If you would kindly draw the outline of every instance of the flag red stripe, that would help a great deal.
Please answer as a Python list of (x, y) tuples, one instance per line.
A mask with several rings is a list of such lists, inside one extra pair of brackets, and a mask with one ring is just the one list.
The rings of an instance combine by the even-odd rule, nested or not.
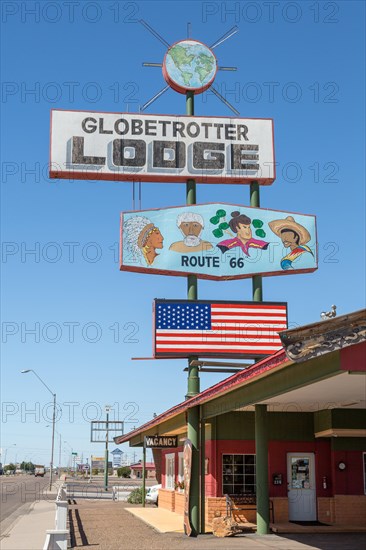
[(211, 304), (211, 308), (220, 309), (224, 309), (226, 310), (234, 307), (242, 309), (252, 309), (256, 311), (260, 308), (261, 309), (280, 309), (284, 311), (286, 311), (286, 306), (280, 305), (272, 305), (262, 304), (261, 302), (257, 302), (259, 303), (255, 305), (249, 304)]
[[(156, 343), (156, 347), (168, 346), (182, 346), (182, 348), (185, 346), (199, 349), (204, 346), (210, 349), (220, 349), (223, 347), (229, 349), (240, 346), (248, 348), (255, 347), (261, 348), (262, 347), (273, 347), (277, 346), (281, 347), (281, 343), (272, 342), (270, 341), (265, 343), (251, 342), (244, 343), (240, 342), (209, 342), (211, 343), (203, 342), (195, 342), (193, 343), (189, 342), (185, 342), (177, 341), (179, 342), (169, 341), (160, 341)], [(161, 349), (166, 349), (165, 347)]]
[(161, 342), (163, 339), (171, 342), (175, 340), (179, 337), (181, 341), (186, 340), (198, 342), (201, 341), (203, 342), (207, 340), (216, 340), (219, 342), (231, 341), (235, 338), (235, 341), (245, 341), (250, 339), (250, 341), (263, 340), (274, 341), (272, 340), (280, 341), (279, 336), (275, 332), (271, 335), (237, 335), (226, 335), (226, 333), (222, 339), (218, 334), (196, 335), (197, 336), (189, 335), (181, 335), (169, 333), (160, 334), (159, 332), (157, 335), (157, 341)]
[(214, 318), (226, 317), (256, 319), (261, 318), (259, 319), (267, 320), (271, 319), (278, 320), (286, 319), (287, 318), (286, 314), (263, 314), (257, 313), (253, 314), (251, 313), (225, 312), (212, 312), (211, 316), (212, 320)]
[(261, 354), (271, 354), (280, 349), (280, 345), (279, 347), (271, 346), (273, 347), (256, 348), (258, 347), (242, 348), (222, 348), (218, 349), (212, 348), (203, 349), (203, 348), (198, 349), (196, 348), (177, 348), (173, 347), (165, 348), (156, 348), (156, 353), (168, 353), (175, 352), (185, 354), (193, 354), (205, 352), (216, 354), (217, 353), (226, 353), (224, 354), (236, 353), (240, 354), (247, 353), (253, 354), (253, 356)]

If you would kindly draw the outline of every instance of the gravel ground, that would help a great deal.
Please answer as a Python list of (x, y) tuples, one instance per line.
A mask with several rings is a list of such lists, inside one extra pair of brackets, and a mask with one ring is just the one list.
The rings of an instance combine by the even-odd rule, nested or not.
[(133, 505), (121, 502), (79, 499), (76, 504), (69, 507), (71, 547), (75, 549), (102, 550), (227, 550), (266, 550), (270, 549), (285, 550), (307, 550), (311, 549), (328, 550), (358, 550), (366, 547), (366, 534), (327, 534), (285, 535), (279, 536), (272, 534), (264, 537), (250, 534), (240, 535), (233, 538), (219, 539), (210, 534), (202, 535), (196, 538), (191, 538), (179, 533), (159, 533), (149, 526), (126, 511), (125, 508)]

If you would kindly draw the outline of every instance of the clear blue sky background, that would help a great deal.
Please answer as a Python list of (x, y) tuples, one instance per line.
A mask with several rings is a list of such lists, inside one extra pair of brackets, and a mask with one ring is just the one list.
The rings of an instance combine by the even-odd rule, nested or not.
[[(7, 461), (27, 459), (49, 463), (51, 408), (42, 411), (51, 396), (32, 374), (21, 375), (19, 370), (33, 367), (56, 394), (63, 413), (56, 425), (62, 441), (62, 462), (66, 463), (71, 448), (85, 456), (102, 454), (104, 446), (90, 443), (89, 420), (99, 418), (105, 403), (113, 404), (128, 431), (184, 399), (186, 384), (185, 361), (131, 361), (131, 357), (151, 357), (152, 302), (155, 297), (185, 298), (186, 279), (118, 272), (119, 212), (132, 209), (131, 183), (48, 180), (47, 175), (50, 112), (51, 108), (134, 112), (165, 85), (160, 69), (142, 68), (142, 61), (161, 62), (166, 48), (137, 21), (143, 18), (170, 43), (187, 37), (186, 23), (192, 23), (192, 37), (210, 45), (236, 23), (240, 32), (215, 50), (220, 65), (239, 67), (236, 73), (219, 72), (214, 85), (245, 117), (274, 117), (275, 126), (275, 149), (278, 166), (276, 183), (261, 190), (262, 207), (317, 215), (320, 267), (314, 274), (266, 278), (263, 282), (265, 300), (288, 301), (290, 326), (319, 321), (321, 312), (336, 303), (339, 315), (365, 307), (364, 74), (364, 2), (351, 2), (86, 2), (51, 2), (3, 2), (2, 7), (2, 274), (2, 389), (3, 411), (1, 429), (3, 449), (14, 444), (8, 451)], [(185, 204), (185, 186), (181, 184), (145, 184), (142, 193), (142, 209)], [(251, 299), (251, 281), (217, 282), (199, 281), (200, 299)], [(227, 202), (249, 204), (248, 186), (198, 185), (197, 202)], [(185, 113), (185, 97), (170, 90), (146, 111), (152, 113)], [(230, 116), (230, 110), (209, 92), (196, 98), (196, 115)], [(219, 380), (219, 375), (201, 374), (203, 389)], [(39, 323), (40, 340), (25, 332)], [(66, 243), (77, 243), (73, 262)], [(67, 323), (78, 323), (71, 342)], [(40, 405), (40, 418), (25, 412), (36, 408)], [(135, 343), (127, 340), (132, 328), (136, 326)], [(94, 327), (98, 326), (100, 340), (91, 343), (96, 334)], [(56, 334), (55, 323), (60, 340), (50, 343)], [(37, 249), (36, 256), (24, 251)], [(74, 403), (74, 417), (68, 403)]]

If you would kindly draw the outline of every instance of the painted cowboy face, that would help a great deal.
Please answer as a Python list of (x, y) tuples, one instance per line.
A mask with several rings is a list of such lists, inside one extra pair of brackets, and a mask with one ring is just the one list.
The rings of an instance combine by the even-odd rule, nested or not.
[(299, 243), (299, 235), (295, 232), (291, 230), (282, 230), (281, 233), (281, 237), (284, 247), (288, 248), (288, 247), (292, 248), (296, 247)]

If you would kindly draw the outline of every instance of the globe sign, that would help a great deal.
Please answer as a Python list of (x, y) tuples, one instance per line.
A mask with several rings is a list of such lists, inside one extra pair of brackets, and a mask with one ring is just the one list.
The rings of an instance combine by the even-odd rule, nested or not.
[(170, 47), (165, 56), (163, 63), (163, 76), (169, 86), (178, 92), (184, 94), (188, 91), (192, 91), (196, 94), (200, 94), (209, 88), (214, 80), (217, 70), (217, 61), (215, 56), (211, 50), (201, 42), (194, 40), (182, 40)]

